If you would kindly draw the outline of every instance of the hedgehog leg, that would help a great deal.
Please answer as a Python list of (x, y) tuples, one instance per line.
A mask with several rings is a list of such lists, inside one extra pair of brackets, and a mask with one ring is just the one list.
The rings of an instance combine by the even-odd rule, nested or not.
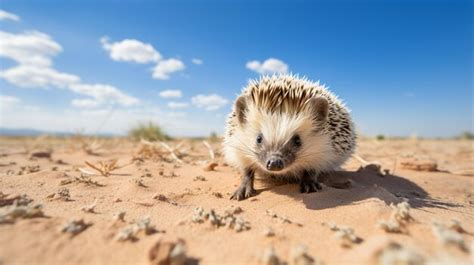
[(239, 187), (233, 194), (230, 198), (232, 201), (232, 199), (239, 200), (239, 201), (247, 198), (253, 196), (256, 192), (254, 188), (253, 189), (254, 177), (254, 170), (248, 168), (245, 172), (244, 176), (241, 183)]
[(317, 179), (317, 174), (312, 173), (307, 171), (305, 171), (300, 181), (300, 192), (303, 193), (308, 193), (317, 192), (317, 191), (322, 189), (322, 188)]

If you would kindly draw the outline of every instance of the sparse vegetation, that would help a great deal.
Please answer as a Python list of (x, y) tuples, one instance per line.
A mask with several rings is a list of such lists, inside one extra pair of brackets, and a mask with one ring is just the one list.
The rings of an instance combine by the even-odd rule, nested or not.
[(459, 139), (472, 140), (474, 139), (474, 133), (467, 131), (463, 132), (458, 136)]
[(135, 127), (133, 128), (129, 131), (129, 135), (132, 139), (136, 140), (140, 140), (144, 139), (145, 140), (150, 141), (169, 140), (170, 138), (163, 130), (160, 126), (151, 122), (150, 122), (146, 124), (139, 124)]
[(211, 142), (218, 142), (219, 140), (219, 135), (214, 131), (210, 133), (209, 140)]
[(386, 139), (385, 135), (382, 135), (380, 134), (376, 136), (376, 140), (385, 140)]

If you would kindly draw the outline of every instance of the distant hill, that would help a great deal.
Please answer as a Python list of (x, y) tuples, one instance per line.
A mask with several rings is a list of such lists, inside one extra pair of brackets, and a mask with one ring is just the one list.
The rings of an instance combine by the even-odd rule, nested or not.
[[(63, 136), (72, 136), (76, 134), (77, 133), (63, 132), (51, 132), (33, 129), (25, 128), (4, 128), (0, 127), (0, 135), (3, 136), (36, 136), (43, 135), (48, 134), (46, 135)], [(101, 133), (96, 135), (97, 136), (106, 137), (121, 136), (108, 133)], [(91, 134), (85, 133), (84, 135), (93, 135)]]

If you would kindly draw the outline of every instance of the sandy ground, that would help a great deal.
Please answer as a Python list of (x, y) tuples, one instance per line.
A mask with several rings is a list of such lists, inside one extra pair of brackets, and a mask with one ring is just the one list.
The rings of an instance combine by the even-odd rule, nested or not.
[[(419, 263), (398, 263), (403, 264), (427, 264), (434, 260), (447, 260), (445, 264), (472, 264), (474, 221), (474, 192), (472, 171), (474, 167), (474, 142), (465, 140), (360, 140), (357, 154), (366, 161), (378, 163), (390, 172), (381, 174), (369, 168), (357, 171), (362, 164), (358, 159), (351, 159), (344, 167), (348, 172), (338, 174), (326, 181), (321, 192), (308, 194), (299, 193), (297, 185), (257, 182), (258, 195), (244, 201), (230, 201), (229, 197), (239, 183), (239, 174), (225, 164), (219, 153), (219, 141), (211, 142), (216, 154), (217, 167), (212, 172), (203, 169), (210, 160), (208, 150), (202, 141), (185, 140), (175, 152), (184, 162), (176, 162), (159, 143), (153, 146), (120, 139), (107, 140), (91, 143), (91, 139), (53, 139), (42, 137), (37, 139), (0, 139), (0, 191), (2, 195), (0, 213), (4, 214), (15, 207), (10, 199), (23, 194), (33, 200), (29, 206), (41, 204), (45, 217), (9, 219), (0, 225), (0, 264), (150, 264), (149, 251), (158, 242), (175, 242), (180, 238), (184, 240), (188, 264), (258, 264), (271, 246), (282, 263), (293, 264), (294, 250), (298, 245), (305, 245), (309, 256), (326, 264), (391, 264), (390, 259), (412, 259)], [(399, 221), (403, 233), (389, 233), (378, 227), (378, 221), (389, 220), (394, 209), (389, 205), (402, 202), (405, 198), (411, 207), (409, 218)], [(229, 213), (227, 218), (236, 222), (234, 228), (218, 227), (204, 217), (194, 214), (196, 207), (202, 207), (205, 213), (212, 208), (220, 217), (232, 206), (241, 207), (242, 213)], [(123, 228), (139, 226), (130, 224), (148, 216), (157, 231), (148, 235), (142, 231), (135, 231), (130, 240), (119, 241), (118, 237)], [(118, 165), (127, 165), (106, 176), (86, 174), (97, 171), (86, 165), (85, 160), (94, 164), (116, 158)], [(91, 226), (76, 235), (60, 231), (68, 221), (81, 219)], [(334, 226), (352, 228), (357, 239), (348, 237), (349, 246), (343, 247)], [(406, 161), (412, 164), (429, 162), (437, 166), (437, 171), (424, 171), (408, 169)], [(34, 152), (52, 150), (51, 158), (31, 157)], [(465, 231), (449, 226), (453, 219), (458, 220)], [(125, 211), (124, 221), (114, 220), (113, 215)], [(93, 213), (84, 211), (82, 207), (95, 204)], [(39, 171), (30, 173), (27, 166), (39, 166)], [(168, 144), (173, 148), (180, 142), (176, 141)]]

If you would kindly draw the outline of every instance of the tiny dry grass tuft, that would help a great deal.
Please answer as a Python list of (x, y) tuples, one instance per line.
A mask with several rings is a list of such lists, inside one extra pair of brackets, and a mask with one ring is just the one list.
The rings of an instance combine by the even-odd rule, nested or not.
[(140, 124), (133, 128), (129, 131), (129, 136), (135, 140), (140, 140), (142, 139), (150, 141), (167, 140), (171, 138), (167, 135), (166, 135), (160, 126), (151, 122), (147, 123), (149, 124)]

